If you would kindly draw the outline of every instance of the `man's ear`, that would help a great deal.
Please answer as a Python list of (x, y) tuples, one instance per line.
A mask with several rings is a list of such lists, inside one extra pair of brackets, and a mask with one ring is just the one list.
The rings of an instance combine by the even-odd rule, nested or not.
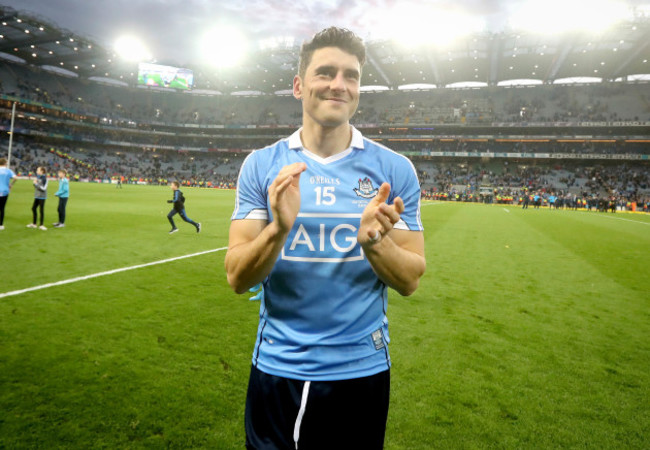
[(296, 75), (293, 80), (293, 95), (296, 99), (301, 100), (302, 98), (302, 81), (299, 75)]

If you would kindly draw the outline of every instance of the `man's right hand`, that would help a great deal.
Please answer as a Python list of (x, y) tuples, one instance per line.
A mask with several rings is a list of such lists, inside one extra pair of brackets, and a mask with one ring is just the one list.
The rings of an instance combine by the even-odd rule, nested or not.
[(265, 220), (231, 220), (228, 249), (225, 259), (228, 282), (235, 292), (244, 293), (251, 287), (263, 281), (271, 271), (300, 210), (300, 176), (307, 168), (306, 163), (295, 163), (283, 167), (269, 187), (268, 194), (273, 221), (269, 223)]
[(269, 187), (269, 201), (274, 221), (280, 232), (287, 233), (291, 230), (300, 209), (300, 188), (299, 183), (301, 173), (307, 169), (307, 164), (300, 162), (284, 166), (280, 171), (275, 179)]

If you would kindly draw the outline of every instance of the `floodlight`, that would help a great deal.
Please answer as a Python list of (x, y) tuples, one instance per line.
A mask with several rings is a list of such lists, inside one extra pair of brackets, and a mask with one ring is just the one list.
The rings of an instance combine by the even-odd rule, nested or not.
[(149, 61), (152, 57), (148, 50), (142, 42), (135, 37), (127, 35), (119, 38), (115, 43), (114, 48), (117, 54), (122, 58), (128, 61), (138, 62), (141, 61)]
[(261, 40), (259, 43), (260, 50), (272, 50), (280, 48), (287, 49), (292, 49), (295, 43), (295, 38), (288, 36), (281, 36), (277, 37), (273, 37)]
[(510, 21), (511, 26), (516, 29), (523, 29), (542, 34), (559, 34), (572, 31), (581, 31), (600, 32), (629, 16), (629, 8), (625, 4), (609, 0), (593, 0), (587, 3), (579, 0), (532, 0), (523, 5), (518, 11), (511, 16)]
[(458, 38), (485, 30), (485, 21), (479, 17), (459, 11), (452, 11), (440, 9), (431, 4), (421, 3), (400, 3), (394, 8), (378, 12), (379, 16), (375, 17), (376, 21), (381, 24), (387, 34), (386, 38), (392, 39), (405, 46), (412, 46), (433, 44), (439, 46), (446, 46)]
[(246, 53), (248, 44), (244, 35), (236, 28), (229, 26), (220, 26), (207, 32), (204, 36), (201, 45), (201, 57), (213, 66), (225, 68), (232, 67), (238, 64), (244, 57)]

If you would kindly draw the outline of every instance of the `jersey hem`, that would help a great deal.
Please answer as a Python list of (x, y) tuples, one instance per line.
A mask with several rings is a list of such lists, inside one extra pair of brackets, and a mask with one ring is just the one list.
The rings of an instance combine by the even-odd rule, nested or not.
[(390, 359), (363, 370), (356, 370), (352, 372), (320, 374), (289, 371), (280, 370), (266, 365), (258, 361), (253, 358), (252, 363), (257, 369), (267, 374), (284, 378), (305, 381), (336, 381), (354, 379), (375, 375), (390, 369), (392, 365)]

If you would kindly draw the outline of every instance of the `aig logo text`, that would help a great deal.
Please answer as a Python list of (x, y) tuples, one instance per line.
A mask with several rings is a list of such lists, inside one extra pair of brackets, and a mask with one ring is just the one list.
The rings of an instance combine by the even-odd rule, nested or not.
[[(281, 254), (282, 260), (313, 262), (327, 262), (358, 261), (364, 258), (361, 246), (357, 242), (357, 233), (361, 214), (313, 213), (298, 213), (294, 230), (288, 237)], [(348, 219), (342, 224), (341, 219)]]

